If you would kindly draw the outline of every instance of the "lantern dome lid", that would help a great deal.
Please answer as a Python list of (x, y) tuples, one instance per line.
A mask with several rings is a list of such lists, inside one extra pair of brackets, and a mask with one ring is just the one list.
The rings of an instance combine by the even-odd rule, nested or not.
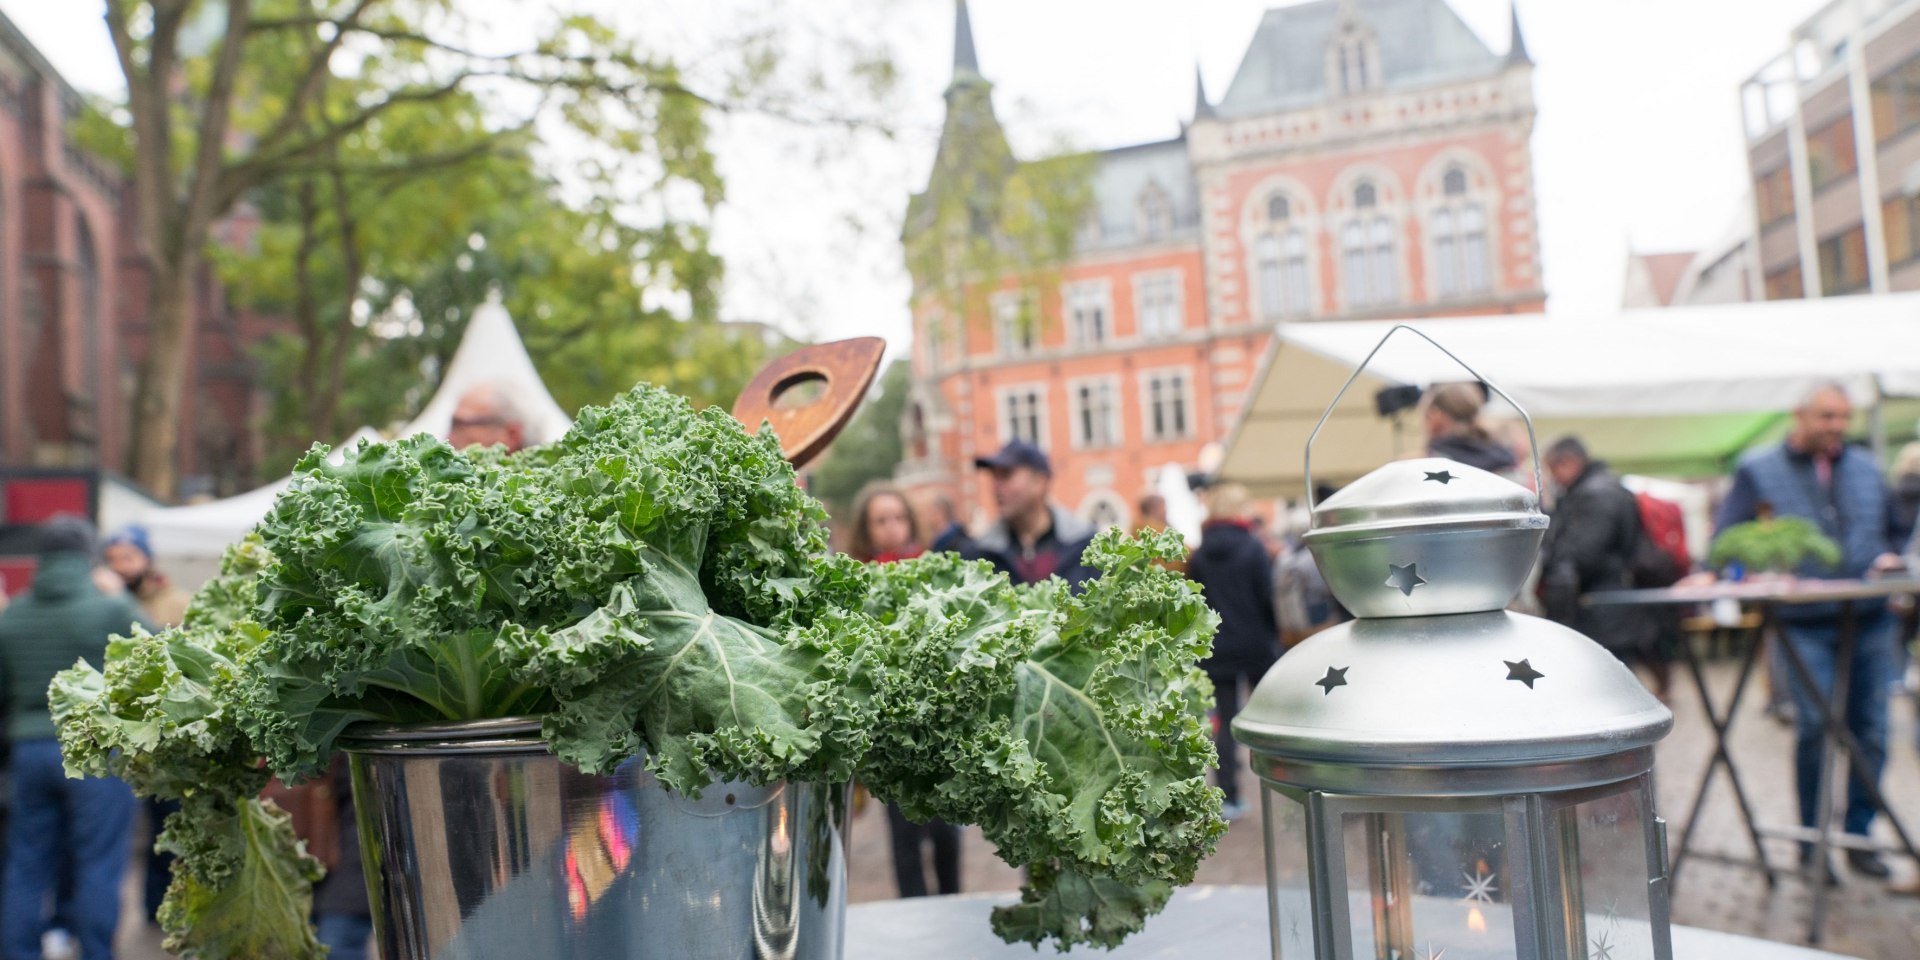
[(1448, 459), (1426, 458), (1393, 462), (1376, 469), (1317, 504), (1312, 513), (1312, 529), (1303, 537), (1331, 591), (1354, 615), (1364, 618), (1422, 616), (1490, 611), (1506, 607), (1524, 586), (1548, 523), (1534, 492), (1499, 475)]
[[(1548, 765), (1623, 754), (1655, 743), (1671, 729), (1673, 716), (1620, 661), (1582, 633), (1543, 619), (1501, 611), (1468, 614), (1348, 621), (1314, 636), (1287, 652), (1257, 685), (1245, 709), (1232, 722), (1234, 737), (1260, 756), (1350, 768)], [(1353, 770), (1347, 788), (1364, 793), (1365, 771)]]

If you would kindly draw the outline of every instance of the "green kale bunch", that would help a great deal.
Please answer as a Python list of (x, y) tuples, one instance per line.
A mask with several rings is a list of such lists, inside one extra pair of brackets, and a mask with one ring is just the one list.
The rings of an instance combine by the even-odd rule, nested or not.
[(58, 677), (52, 693), (71, 771), (124, 776), (141, 793), (186, 801), (161, 842), (181, 855), (165, 918), (173, 950), (204, 959), (319, 957), (304, 917), (317, 867), (296, 845), (283, 815), (255, 798), (269, 772), (294, 780), (321, 772), (348, 727), (535, 715), (556, 756), (592, 773), (640, 756), (669, 788), (691, 795), (720, 780), (862, 782), (914, 815), (982, 825), (1006, 859), (1030, 871), (1021, 903), (995, 913), (996, 930), (1009, 939), (1114, 945), (1161, 907), (1223, 833), (1218, 792), (1205, 783), (1214, 754), (1202, 725), (1211, 690), (1198, 669), (1216, 622), (1192, 585), (1154, 562), (1178, 555), (1178, 538), (1100, 537), (1086, 556), (1104, 575), (1077, 595), (1059, 582), (1016, 588), (984, 566), (937, 555), (875, 569), (828, 552), (822, 508), (799, 488), (772, 435), (751, 436), (726, 414), (644, 386), (604, 408), (588, 408), (560, 442), (522, 452), (457, 451), (429, 436), (361, 446), (335, 459), (316, 446), (262, 524), (200, 595), (181, 629), (113, 641), (102, 672), (82, 664)]

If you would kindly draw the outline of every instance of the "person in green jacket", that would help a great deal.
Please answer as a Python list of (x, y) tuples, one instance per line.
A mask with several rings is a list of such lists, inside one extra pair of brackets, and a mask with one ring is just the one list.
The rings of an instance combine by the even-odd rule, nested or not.
[(71, 902), (62, 905), (86, 960), (111, 958), (119, 905), (119, 887), (126, 865), (134, 798), (128, 786), (115, 779), (68, 779), (65, 775), (48, 702), (48, 687), (54, 675), (82, 658), (99, 666), (109, 637), (148, 623), (130, 597), (104, 595), (92, 581), (93, 529), (85, 520), (64, 515), (50, 520), (39, 529), (38, 563), (30, 588), (0, 613), (0, 680), (7, 736), (12, 744), (10, 773), (11, 799), (4, 880), (0, 880), (0, 960), (38, 960), (53, 911), (56, 887), (62, 875), (72, 878)]

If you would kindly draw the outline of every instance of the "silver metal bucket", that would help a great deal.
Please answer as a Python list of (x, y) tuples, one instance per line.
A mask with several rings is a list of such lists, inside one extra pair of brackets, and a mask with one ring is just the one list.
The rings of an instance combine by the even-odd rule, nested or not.
[(465, 723), (352, 730), (345, 740), (376, 935), (384, 960), (839, 960), (845, 903), (847, 792), (845, 786), (793, 783), (754, 787), (742, 783), (714, 784), (696, 801), (667, 790), (636, 761), (607, 776), (588, 776), (552, 756), (538, 736), (538, 720), (505, 719)]

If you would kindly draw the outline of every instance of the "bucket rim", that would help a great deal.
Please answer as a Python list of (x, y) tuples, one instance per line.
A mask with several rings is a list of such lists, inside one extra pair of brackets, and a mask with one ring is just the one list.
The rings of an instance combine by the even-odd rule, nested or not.
[(387, 724), (359, 723), (348, 727), (339, 740), (339, 747), (349, 753), (374, 754), (406, 753), (414, 755), (475, 752), (506, 753), (548, 752), (548, 744), (540, 737), (541, 721), (538, 717), (503, 717), (468, 721), (443, 721), (415, 724)]

